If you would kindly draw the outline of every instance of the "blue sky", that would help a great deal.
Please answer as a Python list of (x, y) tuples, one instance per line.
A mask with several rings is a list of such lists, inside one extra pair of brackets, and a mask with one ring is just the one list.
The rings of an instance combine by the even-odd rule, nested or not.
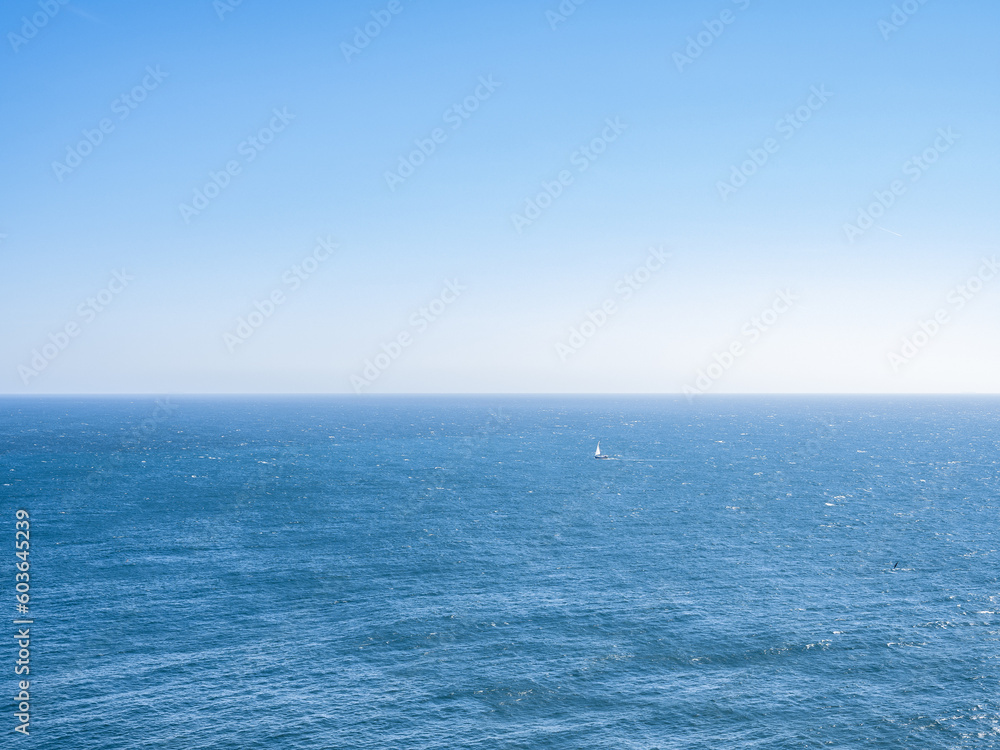
[[(3, 276), (0, 391), (8, 393), (113, 392), (683, 392), (996, 392), (1000, 352), (1000, 279), (990, 268), (997, 247), (998, 7), (983, 0), (964, 2), (642, 2), (557, 3), (295, 2), (136, 4), (14, 0), (0, 11), (3, 161), (0, 239)], [(528, 223), (515, 219), (547, 186), (559, 194)], [(184, 209), (214, 176), (226, 185), (195, 214)], [(863, 231), (844, 230), (872, 206), (879, 216)], [(366, 24), (379, 31), (363, 48), (347, 49)], [(268, 316), (250, 317), (276, 291), (282, 299)], [(404, 159), (418, 163), (404, 179), (386, 178)], [(651, 247), (670, 256), (650, 271)], [(609, 300), (615, 312), (588, 324)]]

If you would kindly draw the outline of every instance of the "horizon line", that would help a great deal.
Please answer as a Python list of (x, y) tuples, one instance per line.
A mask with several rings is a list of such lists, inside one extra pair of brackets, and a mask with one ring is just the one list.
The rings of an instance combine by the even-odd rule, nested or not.
[(692, 402), (703, 399), (755, 397), (916, 397), (945, 396), (1000, 397), (1000, 392), (931, 391), (925, 392), (856, 392), (842, 391), (706, 393), (694, 395), (674, 392), (432, 392), (425, 391), (357, 394), (346, 392), (292, 392), (278, 391), (216, 392), (125, 391), (121, 392), (51, 392), (29, 393), (0, 392), (0, 398), (37, 398), (60, 397), (74, 398), (101, 397), (274, 397), (307, 398), (330, 397), (361, 400), (383, 398), (418, 397), (659, 397), (685, 399)]

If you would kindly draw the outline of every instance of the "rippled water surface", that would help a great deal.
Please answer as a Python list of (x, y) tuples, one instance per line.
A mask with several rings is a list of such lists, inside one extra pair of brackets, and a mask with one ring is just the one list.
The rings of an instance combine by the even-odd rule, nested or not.
[[(997, 492), (1000, 400), (980, 398), (644, 398), (403, 397), (375, 399), (7, 399), (0, 401), (4, 529), (8, 529), (8, 627), (12, 635), (14, 510), (31, 512), (31, 736), (13, 734), (13, 637), (3, 647), (4, 732), (13, 748), (525, 748), (1000, 748)], [(614, 460), (593, 460), (597, 439)]]

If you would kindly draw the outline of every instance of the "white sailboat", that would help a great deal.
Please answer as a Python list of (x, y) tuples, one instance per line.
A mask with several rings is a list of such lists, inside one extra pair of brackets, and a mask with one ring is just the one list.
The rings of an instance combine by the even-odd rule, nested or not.
[(600, 447), (600, 442), (598, 442), (597, 447), (595, 453), (595, 459), (608, 459), (611, 457), (606, 455), (601, 454)]

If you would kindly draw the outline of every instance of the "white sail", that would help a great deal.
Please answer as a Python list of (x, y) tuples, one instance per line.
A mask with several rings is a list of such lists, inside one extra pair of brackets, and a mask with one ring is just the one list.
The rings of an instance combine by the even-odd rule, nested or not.
[(601, 455), (600, 448), (600, 443), (598, 442), (595, 454), (595, 456), (599, 456)]

